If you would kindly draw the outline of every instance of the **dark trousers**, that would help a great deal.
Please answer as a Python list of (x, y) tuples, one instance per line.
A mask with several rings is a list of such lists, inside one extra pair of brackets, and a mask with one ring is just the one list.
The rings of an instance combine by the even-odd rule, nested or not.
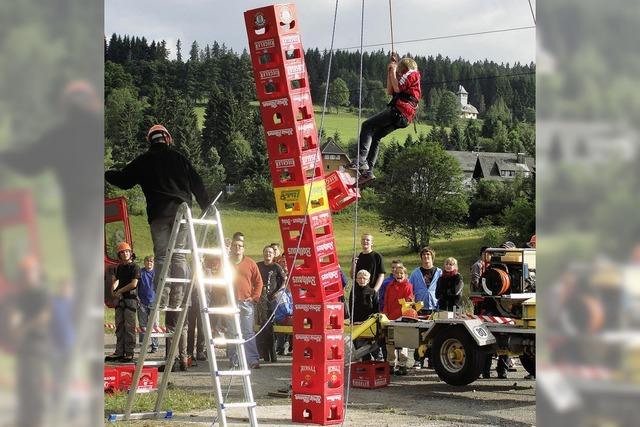
[[(498, 356), (498, 360), (496, 368), (496, 372), (500, 375), (506, 374), (508, 366), (508, 356), (504, 355), (500, 355), (502, 356)], [(490, 374), (493, 354), (487, 354), (484, 365), (483, 370), (483, 375), (487, 376)]]
[(256, 338), (257, 342), (258, 349), (260, 356), (267, 362), (277, 362), (276, 349), (276, 345), (274, 337), (273, 326), (273, 321), (270, 321), (264, 328)]
[(395, 114), (391, 108), (387, 108), (363, 122), (360, 135), (360, 142), (359, 161), (361, 165), (366, 162), (372, 171), (376, 163), (379, 151), (379, 143), (381, 139), (393, 131), (398, 128), (395, 123), (396, 118)]
[(136, 342), (136, 327), (137, 299), (121, 299), (115, 309), (116, 335), (116, 354), (123, 355), (133, 355)]
[(194, 296), (191, 301), (191, 305), (188, 311), (187, 339), (186, 350), (188, 355), (194, 355), (194, 343), (196, 353), (203, 352), (205, 347), (204, 328), (200, 311), (200, 303), (198, 297)]

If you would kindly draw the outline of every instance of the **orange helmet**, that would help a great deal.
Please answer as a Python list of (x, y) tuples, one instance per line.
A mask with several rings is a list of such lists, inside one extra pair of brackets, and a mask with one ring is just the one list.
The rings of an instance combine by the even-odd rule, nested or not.
[(164, 136), (166, 143), (172, 143), (172, 136), (164, 126), (159, 124), (155, 124), (148, 130), (147, 137), (147, 142), (154, 142), (154, 139), (160, 136)]
[(117, 253), (119, 253), (125, 250), (127, 250), (131, 251), (131, 246), (126, 242), (122, 242), (117, 245)]

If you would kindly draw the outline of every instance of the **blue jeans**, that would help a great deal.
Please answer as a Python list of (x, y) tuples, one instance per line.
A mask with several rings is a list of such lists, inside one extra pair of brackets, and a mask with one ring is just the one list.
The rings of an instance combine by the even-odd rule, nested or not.
[[(138, 321), (140, 327), (146, 328), (148, 323), (148, 318), (152, 310), (152, 306), (147, 306), (139, 302), (137, 313)], [(157, 337), (151, 337), (151, 349), (157, 350), (159, 346), (159, 342)], [(145, 333), (139, 332), (139, 341), (141, 345), (144, 338)], [(158, 326), (158, 322), (156, 318), (153, 324), (154, 328)]]
[[(237, 304), (240, 311), (240, 323), (242, 338), (245, 340), (251, 339), (252, 340), (244, 344), (245, 354), (249, 365), (259, 362), (259, 354), (255, 338), (253, 338), (255, 334), (254, 329), (254, 303), (251, 301), (239, 301)], [(234, 345), (227, 345), (227, 355), (232, 364), (237, 364), (238, 360), (237, 351)], [(229, 318), (227, 330), (227, 338), (235, 338), (232, 331), (234, 330), (233, 322), (233, 318)]]

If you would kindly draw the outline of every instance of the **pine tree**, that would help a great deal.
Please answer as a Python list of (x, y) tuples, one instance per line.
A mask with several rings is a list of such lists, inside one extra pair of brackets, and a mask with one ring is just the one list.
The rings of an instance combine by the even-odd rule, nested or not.
[(182, 52), (181, 45), (182, 47), (181, 41), (179, 38), (176, 43), (176, 59), (178, 63), (182, 63)]
[(193, 63), (195, 63), (199, 61), (199, 47), (197, 42), (193, 40), (191, 47), (189, 55), (190, 57), (189, 61)]

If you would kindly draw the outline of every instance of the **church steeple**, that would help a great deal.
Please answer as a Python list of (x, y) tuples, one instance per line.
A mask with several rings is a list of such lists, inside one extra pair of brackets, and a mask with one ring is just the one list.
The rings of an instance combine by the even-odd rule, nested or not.
[(461, 106), (464, 106), (468, 104), (468, 93), (461, 84), (460, 86), (459, 84), (459, 88), (457, 93), (459, 102)]

